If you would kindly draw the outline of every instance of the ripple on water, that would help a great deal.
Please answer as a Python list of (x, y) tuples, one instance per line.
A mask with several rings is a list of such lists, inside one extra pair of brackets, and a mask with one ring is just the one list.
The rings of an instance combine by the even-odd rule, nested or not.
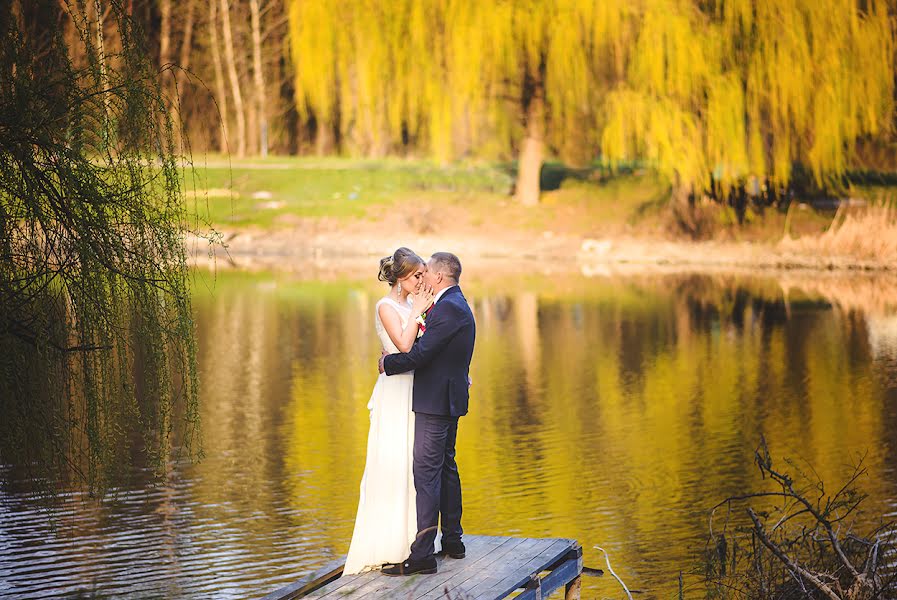
[[(0, 598), (62, 598), (83, 595), (102, 597), (109, 594), (122, 598), (165, 595), (172, 597), (244, 597), (289, 581), (306, 572), (317, 559), (320, 540), (313, 530), (266, 525), (264, 521), (300, 513), (282, 505), (269, 516), (257, 510), (247, 511), (228, 503), (200, 503), (190, 496), (193, 486), (175, 485), (164, 491), (151, 487), (115, 494), (106, 504), (91, 504), (78, 494), (64, 495), (55, 511), (55, 528), (49, 524), (46, 510), (24, 498), (0, 494), (0, 513), (3, 523), (0, 547)], [(194, 514), (197, 510), (207, 512), (201, 517)]]
[[(897, 364), (887, 337), (839, 316), (834, 308), (793, 307), (790, 316), (777, 309), (781, 303), (714, 279), (667, 280), (586, 280), (568, 294), (553, 290), (481, 298), (471, 289), (479, 325), (470, 415), (462, 421), (457, 446), (465, 499), (465, 530), (474, 534), (575, 537), (583, 544), (587, 566), (604, 567), (604, 558), (593, 546), (603, 546), (626, 583), (655, 597), (674, 597), (678, 571), (688, 571), (706, 540), (710, 507), (724, 498), (762, 485), (751, 455), (763, 433), (774, 451), (810, 461), (829, 479), (844, 475), (849, 458), (868, 448), (870, 502), (889, 518), (897, 518), (897, 450), (892, 433), (897, 427)], [(138, 475), (98, 505), (76, 491), (60, 493), (54, 529), (41, 505), (14, 491), (27, 485), (0, 486), (0, 598), (115, 597), (252, 598), (291, 582), (346, 550), (351, 536), (369, 419), (365, 407), (375, 376), (370, 367), (378, 356), (370, 309), (378, 294), (360, 285), (285, 282), (258, 295), (258, 280), (251, 278), (196, 301), (205, 461), (193, 466), (176, 466), (164, 481), (151, 484), (148, 474)], [(608, 578), (585, 580), (584, 597), (619, 596), (617, 583)], [(750, 319), (741, 319), (728, 299), (749, 296)], [(0, 481), (10, 481), (12, 469), (0, 466)], [(751, 327), (733, 327), (735, 320), (752, 323)]]

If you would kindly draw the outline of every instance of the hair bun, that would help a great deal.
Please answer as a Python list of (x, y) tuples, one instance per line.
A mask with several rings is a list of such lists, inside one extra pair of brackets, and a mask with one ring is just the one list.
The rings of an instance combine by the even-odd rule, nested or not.
[(405, 278), (411, 275), (419, 265), (425, 264), (423, 260), (411, 250), (405, 247), (400, 247), (390, 256), (385, 257), (380, 260), (380, 267), (378, 280), (388, 282), (391, 286), (396, 284), (399, 279)]
[(380, 268), (378, 276), (378, 280), (387, 282), (391, 285), (395, 284), (395, 277), (394, 270), (395, 260), (393, 255), (382, 258), (380, 261)]

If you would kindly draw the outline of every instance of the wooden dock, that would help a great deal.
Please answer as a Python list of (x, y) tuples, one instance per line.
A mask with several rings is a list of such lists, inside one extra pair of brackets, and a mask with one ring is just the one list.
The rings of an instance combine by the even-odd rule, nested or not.
[(341, 577), (345, 557), (332, 562), (300, 581), (266, 595), (262, 600), (291, 600), (297, 598), (325, 598), (329, 600), (396, 598), (411, 600), (470, 600), (479, 599), (498, 600), (516, 593), (515, 600), (540, 600), (564, 586), (567, 600), (578, 599), (583, 566), (581, 546), (575, 540), (477, 536), (465, 535), (466, 558), (460, 560), (444, 557), (438, 558), (438, 574), (391, 577), (376, 571)]

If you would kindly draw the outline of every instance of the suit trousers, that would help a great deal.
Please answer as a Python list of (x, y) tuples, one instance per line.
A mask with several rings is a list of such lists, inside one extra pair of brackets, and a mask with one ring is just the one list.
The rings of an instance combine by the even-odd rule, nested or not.
[(455, 456), (455, 448), (459, 418), (421, 413), (415, 413), (415, 435), (413, 451), (413, 476), (416, 495), (417, 523), (418, 531), (416, 539), (411, 545), (410, 558), (415, 561), (432, 557), (439, 519), (441, 515), (442, 544), (460, 541), (463, 532), (461, 526), (462, 504), (460, 479)]

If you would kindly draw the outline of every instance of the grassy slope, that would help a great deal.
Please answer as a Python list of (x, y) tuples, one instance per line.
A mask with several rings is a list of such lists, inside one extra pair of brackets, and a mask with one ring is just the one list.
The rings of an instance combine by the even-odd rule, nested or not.
[[(542, 175), (549, 187), (557, 188), (544, 192), (540, 206), (528, 209), (516, 205), (509, 195), (514, 176), (506, 166), (485, 164), (442, 166), (430, 162), (397, 159), (359, 160), (332, 158), (279, 158), (232, 161), (211, 158), (198, 161), (187, 177), (189, 202), (199, 218), (224, 229), (247, 226), (267, 228), (291, 227), (308, 218), (325, 218), (355, 222), (374, 221), (387, 208), (399, 204), (409, 213), (411, 226), (422, 231), (431, 226), (460, 226), (486, 236), (502, 231), (554, 233), (590, 237), (670, 237), (666, 184), (647, 174), (608, 175), (597, 171), (567, 171), (550, 164)], [(752, 217), (750, 224), (734, 225), (732, 212), (710, 207), (716, 239), (776, 241), (783, 235), (786, 216), (772, 208)], [(789, 227), (792, 235), (820, 233), (831, 223), (831, 213), (820, 213), (806, 207), (793, 210)], [(444, 212), (451, 223), (431, 222)]]
[(226, 163), (220, 161), (196, 164), (193, 176), (188, 178), (188, 192), (194, 209), (200, 217), (222, 226), (244, 225), (275, 226), (279, 224), (290, 225), (296, 217), (333, 217), (343, 219), (363, 218), (371, 207), (384, 207), (410, 195), (436, 197), (445, 194), (496, 196), (508, 189), (511, 178), (500, 170), (487, 167), (442, 167), (423, 161), (410, 162), (398, 160), (360, 161), (340, 159), (278, 158), (265, 161), (260, 160)]

